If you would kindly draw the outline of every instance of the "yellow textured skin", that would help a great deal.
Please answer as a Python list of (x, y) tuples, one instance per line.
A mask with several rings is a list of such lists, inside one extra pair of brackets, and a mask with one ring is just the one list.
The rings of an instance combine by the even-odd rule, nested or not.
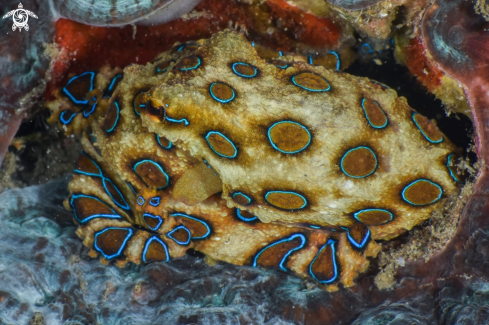
[[(146, 250), (151, 240), (161, 240), (159, 261), (181, 257), (190, 247), (214, 259), (240, 265), (269, 266), (291, 271), (302, 277), (311, 277), (335, 291), (340, 281), (345, 286), (352, 286), (356, 277), (369, 266), (368, 257), (375, 257), (380, 249), (375, 239), (391, 239), (429, 218), (432, 212), (443, 208), (448, 197), (457, 195), (459, 188), (447, 169), (447, 156), (457, 150), (428, 120), (417, 114), (392, 90), (366, 79), (284, 58), (280, 64), (289, 66), (283, 69), (258, 57), (255, 50), (241, 34), (222, 31), (208, 40), (175, 47), (146, 66), (133, 65), (125, 68), (123, 77), (109, 98), (101, 99), (95, 117), (83, 118), (79, 113), (68, 127), (68, 133), (86, 130), (82, 139), (83, 151), (69, 186), (71, 195), (64, 205), (74, 211), (79, 235), (94, 256), (100, 254), (103, 264), (113, 259), (122, 267), (128, 262), (139, 263), (149, 256)], [(62, 110), (76, 108), (59, 93), (58, 99), (48, 105), (58, 120)], [(102, 93), (115, 73), (98, 74), (94, 89)], [(391, 220), (360, 217), (356, 213), (380, 208)], [(171, 233), (185, 226), (191, 238), (188, 243), (179, 243)], [(77, 204), (83, 195), (88, 196), (95, 208), (84, 208)], [(119, 229), (131, 229), (125, 242), (115, 233)], [(239, 218), (238, 213), (260, 218), (249, 222)], [(156, 215), (162, 220), (155, 229), (152, 225)], [(205, 230), (199, 222), (208, 225), (208, 233), (198, 238)], [(154, 197), (159, 197), (158, 205), (149, 204)], [(177, 215), (196, 217), (197, 222)], [(162, 247), (166, 247), (168, 256), (163, 254)]]

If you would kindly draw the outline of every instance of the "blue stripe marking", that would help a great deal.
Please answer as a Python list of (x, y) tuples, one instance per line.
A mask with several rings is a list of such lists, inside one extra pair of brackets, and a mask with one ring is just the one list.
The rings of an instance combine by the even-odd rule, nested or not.
[[(304, 150), (308, 147), (311, 142), (311, 135), (309, 130), (304, 126), (303, 125), (296, 122), (285, 120), (287, 121), (282, 121), (274, 123), (268, 130), (268, 131), (267, 135), (270, 142), (274, 149), (283, 153), (288, 154), (293, 154), (298, 153)], [(276, 126), (285, 123), (291, 123), (297, 125), (306, 131), (309, 137), (309, 139), (306, 145), (301, 149), (294, 151), (284, 151), (278, 148), (273, 141), (271, 137), (271, 130)]]
[(184, 123), (185, 126), (188, 126), (189, 124), (188, 120), (184, 118), (177, 120), (179, 119), (175, 119), (168, 117), (168, 114), (166, 117), (167, 122), (168, 121), (174, 123)]
[[(336, 259), (336, 254), (335, 243), (337, 242), (331, 239), (328, 239), (327, 243), (323, 246), (321, 248), (309, 266), (309, 272), (313, 279), (322, 284), (328, 284), (333, 282), (337, 279), (338, 275), (338, 269)], [(333, 268), (334, 272), (333, 276), (329, 279), (323, 280), (319, 280), (313, 272), (312, 269), (313, 264), (315, 263), (318, 257), (321, 253), (328, 245), (331, 245), (332, 252)]]
[(275, 207), (277, 207), (276, 206), (269, 202), (268, 199), (269, 194), (277, 193), (292, 194), (300, 197), (303, 199), (304, 203), (301, 207), (293, 209), (285, 209), (278, 207), (277, 208), (284, 210), (288, 210), (291, 211), (295, 210), (299, 210), (307, 206), (307, 202), (306, 198), (302, 195), (298, 193), (290, 191), (268, 191), (265, 196), (265, 200), (270, 204)]
[(122, 74), (117, 74), (112, 80), (104, 96), (104, 98), (107, 98), (111, 96), (112, 94), (113, 89), (116, 82), (119, 78), (122, 78)]
[(137, 166), (138, 166), (143, 163), (148, 162), (157, 167), (163, 174), (166, 178), (166, 185), (162, 187), (158, 187), (157, 190), (160, 190), (166, 188), (169, 184), (169, 177), (168, 175), (160, 165), (156, 162), (148, 159), (144, 159), (136, 163), (133, 168), (134, 171), (149, 188), (149, 186), (144, 180), (137, 172), (136, 170)]
[(65, 118), (65, 114), (70, 112), (66, 111), (62, 111), (59, 117), (59, 118), (61, 122), (65, 125), (68, 125), (75, 116), (78, 113), (72, 112), (72, 115), (67, 118)]
[(241, 192), (237, 192), (233, 193), (232, 197), (234, 200), (235, 196), (240, 195), (245, 197), (245, 198), (249, 201), (245, 204), (242, 205), (247, 205), (251, 203), (251, 198), (247, 195)]
[(165, 149), (169, 150), (171, 149), (173, 145), (171, 141), (168, 140), (169, 144), (167, 147), (166, 147), (161, 144), (160, 137), (157, 133), (156, 136), (157, 143), (161, 146), (159, 147), (161, 147)]
[[(74, 169), (74, 173), (76, 173), (92, 177), (100, 177), (102, 181), (103, 186), (106, 193), (112, 200), (114, 204), (121, 208), (125, 210), (130, 210), (130, 207), (124, 197), (122, 193), (114, 183), (110, 179), (105, 176), (96, 161), (89, 156), (83, 152), (79, 154), (81, 154), (85, 156), (92, 162), (99, 172), (98, 174), (86, 172), (78, 169)], [(112, 194), (107, 187), (107, 182), (111, 182), (110, 183), (116, 191), (124, 203), (122, 204), (115, 200)]]
[[(235, 158), (237, 155), (238, 151), (236, 147), (233, 142), (224, 135), (221, 133), (217, 131), (209, 131), (205, 138), (210, 147), (213, 152), (222, 157), (227, 158)], [(228, 156), (222, 154), (216, 151), (208, 139), (212, 134), (217, 134), (221, 136), (227, 141), (231, 144), (234, 149), (234, 155)]]
[[(232, 64), (232, 69), (235, 74), (241, 77), (248, 78), (252, 78), (256, 76), (258, 72), (257, 68), (249, 64), (242, 62), (236, 62)], [(254, 73), (251, 75), (245, 75), (238, 72), (235, 67), (237, 66), (235, 65), (241, 65), (250, 67), (254, 69)]]
[(183, 67), (179, 69), (182, 71), (187, 71), (191, 70), (196, 69), (201, 65), (201, 59), (199, 57), (195, 56), (194, 56), (198, 61), (194, 66), (190, 67)]
[(440, 140), (436, 141), (431, 140), (428, 136), (423, 130), (418, 123), (415, 118), (416, 115), (418, 115), (418, 113), (414, 113), (412, 116), (412, 118), (414, 122), (424, 137), (430, 142), (434, 144), (441, 143), (444, 139), (443, 135)]
[(370, 231), (367, 227), (367, 232), (361, 243), (356, 242), (356, 240), (350, 236), (350, 229), (347, 229), (347, 237), (351, 244), (355, 246), (356, 248), (361, 249), (364, 247), (368, 240), (370, 236)]
[(169, 214), (169, 216), (174, 217), (181, 217), (190, 219), (198, 222), (204, 225), (207, 230), (207, 231), (204, 235), (197, 237), (191, 237), (191, 239), (203, 239), (209, 236), (211, 232), (211, 230), (208, 224), (205, 222), (201, 220), (186, 214), (180, 213), (171, 213), (173, 214)]
[[(423, 206), (431, 204), (436, 202), (442, 197), (443, 193), (441, 186), (429, 180), (425, 179), (418, 179), (405, 187), (402, 192), (402, 198), (407, 202), (415, 206)], [(412, 186), (421, 181), (425, 181), (430, 183), (435, 186), (440, 190), (440, 194), (439, 194), (438, 198), (437, 198), (431, 202), (424, 204), (416, 204), (408, 200), (405, 196), (405, 192)]]
[(287, 270), (284, 266), (284, 264), (289, 256), (294, 252), (303, 248), (306, 242), (306, 239), (304, 235), (300, 234), (293, 234), (293, 235), (289, 237), (275, 242), (267, 246), (261, 250), (259, 252), (255, 257), (253, 263), (253, 267), (257, 267), (257, 261), (261, 254), (266, 250), (272, 247), (282, 243), (291, 241), (297, 238), (300, 238), (301, 242), (296, 248), (293, 248), (288, 251), (284, 256), (279, 264), (279, 268), (284, 271), (288, 271)]
[[(116, 101), (112, 102), (114, 103), (117, 111), (116, 119), (113, 125), (108, 129), (106, 129), (106, 132), (110, 133), (111, 132), (114, 130), (118, 123), (120, 115), (120, 111), (118, 103)], [(105, 128), (105, 125), (104, 126)]]
[(374, 208), (372, 209), (366, 209), (360, 210), (354, 213), (353, 215), (355, 219), (361, 222), (363, 222), (364, 221), (360, 220), (358, 216), (362, 213), (365, 212), (376, 211), (380, 211), (388, 213), (390, 216), (390, 220), (388, 220), (385, 222), (380, 224), (384, 224), (388, 222), (393, 220), (393, 213), (390, 212), (390, 211), (383, 209), (378, 209)]
[(364, 105), (366, 98), (363, 98), (361, 105), (364, 112), (366, 118), (370, 126), (377, 129), (381, 129), (387, 126), (388, 122), (388, 119), (385, 113), (378, 103), (376, 101), (372, 101), (376, 104), (377, 104), (381, 112), (382, 112), (386, 119), (386, 121), (383, 125), (379, 126), (376, 126), (372, 124), (369, 118), (366, 110), (364, 106)]
[[(340, 167), (343, 173), (348, 176), (354, 178), (358, 179), (367, 177), (374, 173), (378, 165), (378, 160), (376, 154), (369, 148), (365, 146), (360, 146), (355, 148), (354, 148), (347, 151), (343, 156), (341, 160)], [(343, 167), (343, 163), (345, 158), (349, 153), (359, 149), (366, 149), (370, 151), (373, 155), (375, 159), (375, 165), (372, 171), (369, 173), (365, 175), (361, 176), (353, 176), (349, 174), (345, 171)]]
[[(74, 214), (75, 219), (81, 224), (83, 224), (92, 219), (97, 218), (101, 218), (118, 219), (123, 218), (115, 212), (110, 206), (98, 198), (94, 196), (92, 196), (81, 194), (73, 194), (70, 200), (70, 206), (72, 207)], [(113, 213), (114, 214), (95, 214), (87, 217), (82, 220), (79, 219), (76, 210), (74, 203), (74, 199), (75, 200), (82, 197), (83, 198), (88, 198), (93, 199), (103, 204), (109, 208)]]
[(151, 205), (155, 207), (157, 207), (160, 203), (160, 197), (154, 197), (152, 198), (151, 198), (149, 202), (150, 204)]
[[(99, 251), (107, 260), (109, 260), (120, 255), (124, 249), (126, 244), (128, 240), (132, 237), (133, 231), (131, 228), (108, 227), (99, 232), (95, 234), (94, 246), (95, 250)], [(116, 253), (112, 255), (107, 255), (103, 252), (101, 248), (99, 248), (97, 242), (98, 236), (109, 230), (111, 230), (114, 229), (127, 230), (128, 234), (121, 245), (117, 253)]]
[(321, 229), (321, 227), (319, 226), (309, 224), (308, 226), (311, 228), (316, 229)]
[[(181, 225), (175, 228), (171, 231), (167, 233), (167, 236), (173, 240), (178, 244), (184, 246), (189, 244), (191, 239), (191, 234), (190, 232), (185, 226)], [(181, 229), (185, 230), (188, 234), (188, 238), (186, 242), (182, 242), (177, 240), (177, 239), (172, 236), (173, 233), (179, 230), (180, 229)]]
[(309, 54), (308, 57), (308, 64), (313, 65), (313, 59), (311, 54)]
[(452, 163), (452, 158), (456, 155), (452, 154), (449, 154), (447, 158), (447, 166), (450, 176), (458, 183), (462, 183), (462, 182), (455, 173), (451, 170), (450, 166)]
[(166, 260), (164, 260), (164, 262), (168, 262), (170, 259), (170, 257), (167, 245), (160, 239), (155, 236), (151, 236), (147, 241), (145, 245), (145, 247), (143, 251), (143, 260), (146, 264), (147, 262), (146, 256), (147, 252), (147, 251), (151, 243), (155, 240), (159, 243), (161, 244), (165, 251), (166, 255)]
[[(89, 109), (85, 109), (83, 112), (84, 117), (88, 117), (90, 115), (95, 111), (97, 104), (97, 102), (94, 102), (94, 103), (89, 111), (87, 110)], [(96, 99), (94, 96), (93, 100), (95, 101)]]
[(294, 76), (293, 76), (291, 80), (292, 80), (293, 84), (299, 87), (312, 92), (322, 92), (329, 91), (331, 88), (330, 83), (322, 77), (318, 75), (314, 74), (315, 75), (323, 79), (328, 85), (329, 86), (325, 89), (311, 89), (304, 86), (296, 82), (295, 79), (298, 76), (303, 73), (300, 73)]
[(341, 64), (341, 60), (337, 52), (333, 51), (330, 51), (327, 53), (332, 54), (336, 57), (336, 70), (340, 70)]
[[(151, 230), (156, 231), (161, 225), (163, 221), (161, 217), (161, 216), (154, 215), (149, 213), (144, 213), (143, 216), (144, 221), (145, 219), (146, 224)], [(151, 227), (146, 220), (147, 216), (148, 218), (157, 219), (158, 219), (158, 223), (155, 227)]]
[(126, 181), (127, 184), (135, 196), (136, 194), (137, 196), (137, 193), (133, 186), (132, 187), (132, 183), (131, 185), (130, 183)]
[[(235, 92), (233, 88), (228, 85), (219, 82), (215, 82), (210, 85), (209, 90), (210, 93), (213, 98), (214, 99), (219, 102), (222, 103), (227, 103), (233, 100), (234, 100), (235, 96)], [(229, 87), (231, 89), (232, 93), (232, 97), (228, 99), (223, 100), (215, 96), (212, 90), (212, 88), (217, 84), (222, 84)]]
[(257, 220), (259, 219), (255, 216), (251, 218), (244, 217), (241, 213), (241, 210), (240, 209), (236, 209), (236, 213), (238, 218), (243, 221), (246, 222), (252, 222)]
[(65, 94), (76, 104), (80, 104), (85, 105), (83, 104), (88, 104), (89, 100), (79, 100), (74, 97), (69, 91), (67, 88), (71, 83), (77, 79), (86, 75), (89, 74), (91, 75), (90, 80), (90, 85), (89, 89), (87, 93), (91, 92), (93, 90), (93, 86), (94, 82), (95, 72), (93, 72), (89, 71), (73, 77), (69, 80), (65, 87), (62, 89)]

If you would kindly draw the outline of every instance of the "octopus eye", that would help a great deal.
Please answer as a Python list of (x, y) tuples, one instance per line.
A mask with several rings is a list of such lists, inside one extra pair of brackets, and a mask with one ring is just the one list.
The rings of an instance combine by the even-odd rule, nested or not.
[(145, 109), (147, 114), (153, 121), (158, 122), (163, 122), (165, 119), (166, 115), (166, 111), (164, 107), (162, 106), (155, 106), (153, 102), (151, 100), (146, 104)]

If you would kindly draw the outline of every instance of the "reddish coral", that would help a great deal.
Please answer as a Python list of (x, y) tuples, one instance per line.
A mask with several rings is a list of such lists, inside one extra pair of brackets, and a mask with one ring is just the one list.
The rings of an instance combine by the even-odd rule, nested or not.
[(406, 65), (412, 74), (416, 76), (419, 82), (425, 86), (429, 91), (433, 92), (437, 87), (441, 85), (441, 79), (444, 75), (436, 65), (432, 61), (427, 58), (424, 47), (418, 38), (413, 38), (410, 43), (406, 50)]

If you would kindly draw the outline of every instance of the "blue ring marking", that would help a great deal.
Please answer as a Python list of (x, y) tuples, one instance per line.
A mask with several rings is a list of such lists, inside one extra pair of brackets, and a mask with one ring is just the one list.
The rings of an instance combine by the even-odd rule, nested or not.
[(191, 46), (195, 46), (200, 47), (200, 45), (196, 43), (184, 43), (186, 44), (181, 44), (177, 50), (174, 52), (176, 52), (180, 51), (186, 47)]
[(185, 126), (188, 126), (189, 124), (188, 120), (184, 118), (180, 119), (181, 120), (170, 118), (167, 114), (166, 119), (168, 121), (174, 123), (184, 123)]
[(350, 229), (347, 230), (347, 237), (351, 244), (353, 244), (356, 248), (361, 249), (364, 247), (368, 240), (370, 236), (370, 231), (367, 227), (367, 232), (364, 238), (361, 243), (357, 243), (355, 239), (353, 239), (350, 235)]
[(199, 60), (198, 61), (193, 67), (184, 67), (180, 68), (180, 71), (187, 71), (191, 70), (196, 69), (201, 65), (201, 59), (199, 57), (195, 56), (193, 57), (195, 57)]
[[(293, 121), (286, 120), (284, 121), (280, 121), (273, 124), (268, 130), (268, 131), (267, 135), (270, 142), (274, 149), (283, 153), (288, 154), (293, 154), (298, 153), (304, 150), (310, 145), (311, 141), (311, 134), (309, 130), (304, 126), (303, 125)], [(301, 149), (300, 150), (292, 151), (284, 151), (280, 149), (274, 144), (270, 134), (272, 128), (283, 123), (291, 123), (297, 125), (306, 131), (309, 137), (308, 143)]]
[(66, 111), (61, 112), (60, 116), (59, 117), (60, 121), (65, 125), (68, 125), (75, 116), (78, 113), (74, 112), (73, 113), (68, 119), (65, 119), (64, 115), (69, 111), (64, 110)]
[[(333, 245), (337, 242), (331, 239), (328, 239), (327, 243), (323, 246), (322, 246), (309, 266), (309, 272), (313, 279), (322, 284), (328, 284), (334, 282), (338, 276), (338, 269), (336, 259), (336, 252), (335, 245)], [(333, 266), (334, 274), (332, 278), (327, 280), (318, 280), (316, 276), (314, 274), (312, 270), (312, 265), (313, 265), (320, 254), (328, 245), (331, 245), (332, 250), (332, 254)]]
[(415, 118), (415, 115), (417, 115), (420, 113), (415, 113), (411, 115), (414, 122), (422, 134), (429, 142), (434, 144), (441, 143), (444, 139), (443, 135), (440, 140), (436, 141), (431, 140), (425, 133), (422, 129), (418, 123)]
[[(86, 108), (83, 112), (84, 117), (88, 117), (90, 115), (95, 111), (97, 105), (97, 101), (96, 103), (95, 101), (90, 110), (90, 112), (89, 110), (88, 113)], [(94, 102), (96, 99), (94, 96), (93, 98)]]
[[(126, 244), (128, 240), (132, 237), (133, 232), (134, 231), (130, 228), (109, 227), (95, 234), (94, 246), (95, 250), (99, 251), (107, 260), (109, 260), (120, 255), (124, 249)], [(121, 245), (118, 252), (115, 254), (111, 255), (107, 255), (98, 247), (97, 242), (97, 237), (103, 233), (111, 229), (115, 229), (128, 230), (129, 232), (128, 234)]]
[[(81, 224), (83, 224), (92, 219), (97, 218), (101, 218), (118, 219), (123, 218), (115, 212), (110, 206), (98, 198), (94, 196), (92, 196), (81, 194), (73, 194), (70, 200), (70, 206), (72, 207), (74, 214), (75, 219)], [(107, 206), (114, 214), (95, 214), (86, 218), (83, 219), (83, 221), (78, 218), (75, 207), (73, 201), (80, 197), (82, 197), (94, 199)]]
[(94, 82), (95, 72), (88, 71), (77, 76), (72, 77), (68, 82), (62, 89), (65, 94), (76, 104), (88, 104), (89, 100), (78, 100), (69, 92), (67, 88), (70, 84), (72, 82), (77, 79), (86, 75), (89, 74), (91, 75), (90, 82), (90, 87), (88, 93), (92, 91)]
[(385, 222), (380, 224), (384, 224), (388, 222), (393, 220), (393, 213), (385, 209), (382, 209), (372, 208), (370, 209), (366, 209), (360, 210), (354, 213), (353, 215), (356, 220), (360, 222), (364, 222), (358, 218), (358, 214), (359, 215), (364, 212), (375, 211), (379, 211), (386, 212), (390, 214), (390, 220), (389, 220)]
[(157, 190), (160, 190), (166, 188), (169, 184), (170, 180), (168, 175), (160, 165), (156, 162), (148, 159), (144, 159), (136, 163), (133, 168), (134, 171), (149, 188), (149, 185), (145, 183), (141, 176), (137, 173), (136, 169), (138, 165), (145, 162), (149, 162), (157, 167), (164, 175), (166, 177), (167, 183), (166, 185), (162, 187), (158, 187)]
[(157, 207), (160, 203), (160, 197), (158, 196), (159, 197), (154, 197), (150, 199), (149, 204), (155, 207)]
[(302, 209), (307, 206), (307, 199), (302, 195), (298, 193), (290, 191), (281, 191), (275, 190), (277, 191), (270, 191), (266, 193), (265, 198), (266, 201), (273, 206), (276, 207), (275, 205), (274, 205), (268, 201), (268, 195), (274, 193), (278, 193), (293, 194), (299, 196), (304, 200), (304, 204), (301, 207), (293, 209), (283, 209), (279, 207), (276, 208), (278, 208), (284, 210), (288, 210), (290, 211), (294, 210), (298, 210)]
[(143, 197), (144, 196), (139, 196), (137, 199), (137, 204), (141, 206), (145, 203), (145, 201)]
[[(293, 76), (291, 80), (292, 80), (293, 84), (299, 87), (312, 92), (325, 92), (330, 90), (331, 89), (331, 85), (330, 84), (327, 80), (320, 76), (316, 74), (313, 75), (315, 75), (322, 78), (328, 85), (328, 88), (326, 89), (311, 89), (306, 87), (299, 84), (295, 81), (296, 76), (300, 75), (301, 73), (298, 74)], [(303, 71), (302, 73), (304, 73)]]
[(132, 183), (131, 185), (130, 183), (126, 181), (127, 184), (135, 196), (136, 194), (137, 196), (137, 193), (133, 186), (132, 187)]
[(247, 195), (243, 193), (238, 191), (238, 192), (233, 193), (232, 198), (235, 199), (233, 198), (237, 195), (241, 195), (245, 197), (245, 198), (249, 201), (245, 204), (242, 205), (247, 205), (251, 203), (251, 198)]
[[(171, 231), (167, 233), (167, 236), (173, 240), (178, 244), (184, 246), (189, 244), (191, 239), (191, 234), (190, 232), (185, 226), (181, 225), (179, 226), (178, 226)], [(181, 242), (172, 236), (172, 234), (178, 230), (180, 229), (184, 229), (188, 234), (188, 240), (185, 242)]]
[(300, 234), (294, 234), (288, 238), (282, 239), (271, 244), (267, 246), (261, 250), (259, 252), (255, 257), (253, 263), (253, 267), (257, 267), (257, 261), (260, 255), (266, 250), (281, 243), (282, 243), (294, 240), (296, 238), (300, 238), (301, 242), (298, 247), (290, 249), (284, 256), (279, 264), (279, 268), (284, 271), (287, 271), (283, 264), (284, 264), (289, 256), (295, 251), (299, 250), (303, 248), (306, 242), (306, 239), (304, 235)]
[(361, 46), (363, 47), (361, 47), (363, 52), (368, 53), (373, 53), (373, 51), (371, 47), (368, 43), (366, 43)]
[(459, 179), (458, 178), (456, 174), (452, 171), (450, 167), (452, 156), (454, 156), (454, 154), (449, 154), (447, 158), (447, 163), (446, 165), (450, 175), (457, 183), (461, 183), (463, 182)]
[[(242, 62), (236, 62), (232, 64), (232, 69), (235, 74), (241, 77), (246, 78), (252, 78), (256, 76), (258, 72), (257, 68), (249, 64)], [(235, 70), (235, 66), (238, 65), (248, 66), (254, 69), (254, 74), (252, 75), (244, 75)]]
[(366, 118), (371, 127), (378, 129), (381, 129), (387, 126), (388, 122), (388, 119), (385, 113), (378, 103), (375, 101), (373, 102), (377, 104), (380, 110), (383, 114), (385, 116), (386, 120), (385, 124), (381, 126), (374, 126), (371, 122), (369, 118), (366, 110), (364, 106), (364, 103), (366, 99), (367, 98), (363, 98), (361, 105), (364, 112)]
[(311, 228), (316, 229), (321, 229), (321, 227), (319, 226), (309, 224), (308, 226)]
[(238, 218), (243, 221), (246, 222), (252, 222), (258, 220), (258, 217), (254, 216), (253, 218), (248, 218), (244, 217), (241, 213), (241, 209), (237, 209), (236, 213)]
[[(340, 163), (340, 167), (343, 173), (348, 176), (357, 179), (364, 178), (369, 176), (374, 173), (376, 169), (378, 166), (378, 160), (376, 154), (369, 148), (365, 146), (358, 146), (360, 147), (353, 148), (347, 151), (343, 156)], [(359, 149), (362, 149), (360, 148), (367, 149), (373, 154), (376, 163), (374, 168), (373, 169), (369, 174), (361, 176), (353, 176), (349, 174), (344, 170), (343, 165), (344, 158), (352, 151)]]
[[(218, 155), (225, 158), (235, 158), (237, 155), (238, 151), (236, 147), (232, 141), (223, 134), (217, 131), (209, 131), (205, 138), (212, 151)], [(234, 155), (230, 156), (228, 156), (221, 154), (215, 150), (211, 144), (208, 139), (211, 134), (217, 134), (221, 136), (230, 143), (233, 147), (235, 151)]]
[[(100, 174), (91, 173), (83, 171), (78, 169), (74, 169), (74, 173), (76, 173), (92, 177), (100, 177), (102, 181), (102, 184), (106, 193), (112, 200), (117, 206), (125, 210), (130, 210), (130, 207), (124, 197), (122, 193), (116, 185), (108, 178), (104, 176), (102, 171), (96, 161), (82, 151), (81, 154), (85, 156), (92, 161), (92, 162), (98, 170)], [(114, 199), (113, 195), (110, 192), (107, 187), (106, 182), (110, 182), (116, 191), (118, 193), (124, 204), (119, 203), (118, 201)]]
[(171, 141), (168, 140), (169, 144), (168, 147), (163, 146), (160, 141), (160, 137), (157, 133), (156, 136), (157, 143), (161, 146), (159, 147), (161, 147), (165, 149), (169, 150), (171, 149), (173, 145)]
[(168, 262), (170, 259), (170, 257), (168, 249), (166, 244), (160, 239), (155, 236), (152, 236), (152, 237), (148, 239), (145, 245), (142, 256), (143, 256), (143, 260), (146, 264), (147, 263), (146, 256), (149, 246), (153, 240), (155, 240), (161, 244), (165, 250), (167, 259), (163, 262)]
[(337, 60), (336, 63), (336, 70), (340, 70), (341, 64), (341, 60), (337, 52), (333, 51), (330, 51), (327, 53), (332, 54), (336, 57)]
[(112, 102), (115, 104), (117, 111), (117, 116), (115, 121), (113, 125), (113, 126), (108, 129), (106, 129), (106, 132), (110, 133), (111, 132), (114, 130), (118, 123), (120, 115), (120, 111), (118, 103), (116, 101)]
[[(227, 103), (233, 100), (234, 100), (235, 96), (235, 92), (233, 88), (228, 85), (219, 82), (215, 82), (210, 85), (209, 90), (210, 93), (213, 98), (214, 99), (219, 102), (222, 103)], [(228, 86), (232, 91), (232, 96), (230, 99), (224, 100), (220, 99), (214, 95), (213, 91), (212, 90), (213, 86), (217, 84), (222, 84)]]
[(169, 216), (174, 217), (182, 217), (186, 218), (191, 219), (198, 222), (202, 224), (206, 227), (207, 231), (206, 234), (203, 235), (199, 237), (189, 237), (192, 239), (203, 239), (209, 236), (211, 232), (211, 230), (208, 224), (205, 222), (201, 220), (186, 214), (180, 213), (171, 213), (173, 214), (169, 214)]
[(282, 66), (277, 64), (274, 64), (275, 66), (282, 69), (286, 69), (288, 66), (288, 65), (286, 62), (285, 65)]
[(104, 98), (107, 98), (111, 96), (110, 92), (113, 91), (114, 84), (116, 83), (117, 79), (122, 77), (123, 73), (116, 75), (112, 80), (104, 96)]
[[(151, 230), (156, 231), (161, 225), (163, 221), (161, 217), (161, 216), (154, 215), (149, 213), (144, 213), (143, 215), (143, 219), (144, 219), (146, 224)], [(144, 218), (145, 217), (149, 217), (154, 219), (158, 219), (158, 224), (154, 227), (152, 227), (148, 224)]]
[[(440, 185), (437, 184), (429, 180), (425, 179), (418, 179), (405, 187), (402, 192), (402, 198), (407, 202), (415, 206), (425, 206), (436, 202), (441, 198), (443, 194), (443, 190)], [(426, 204), (421, 204), (421, 205), (410, 202), (405, 196), (405, 191), (412, 186), (421, 181), (426, 181), (437, 187), (440, 191), (438, 198), (431, 202)]]

